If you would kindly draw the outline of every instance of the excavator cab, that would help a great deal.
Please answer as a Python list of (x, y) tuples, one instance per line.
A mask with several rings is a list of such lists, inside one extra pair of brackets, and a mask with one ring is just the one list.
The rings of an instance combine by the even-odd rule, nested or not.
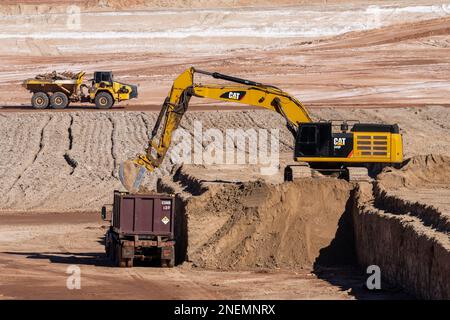
[(330, 156), (332, 149), (331, 141), (332, 139), (332, 128), (331, 123), (323, 122), (318, 123), (304, 123), (300, 125), (298, 131), (295, 146), (295, 153), (297, 157), (304, 156)]
[(319, 163), (331, 167), (334, 165), (338, 167), (345, 163), (354, 163), (352, 165), (372, 163), (398, 163), (403, 160), (402, 153), (402, 143), (398, 125), (365, 123), (354, 123), (349, 129), (349, 125), (345, 122), (340, 125), (340, 129), (336, 133), (332, 129), (336, 127), (332, 121), (322, 122), (299, 123), (294, 150), (294, 158), (300, 162), (307, 162), (313, 165)]

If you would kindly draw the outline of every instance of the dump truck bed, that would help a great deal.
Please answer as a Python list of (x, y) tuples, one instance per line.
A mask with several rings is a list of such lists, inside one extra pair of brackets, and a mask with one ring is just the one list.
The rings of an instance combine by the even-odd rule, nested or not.
[[(174, 233), (175, 213), (175, 196), (167, 194), (132, 194), (124, 192), (114, 191), (114, 198), (112, 219), (110, 228), (105, 235), (105, 251), (108, 257), (113, 261), (114, 265), (121, 267), (132, 267), (134, 259), (145, 260), (152, 260), (159, 259), (161, 266), (172, 267), (175, 265), (175, 237)], [(106, 215), (106, 210), (104, 207), (102, 215)]]
[(69, 95), (72, 95), (82, 83), (85, 73), (86, 72), (80, 72), (76, 73), (72, 72), (58, 73), (55, 72), (51, 73), (38, 75), (34, 78), (25, 80), (22, 85), (26, 89), (33, 93), (40, 92), (52, 93), (57, 92), (63, 92)]
[(60, 92), (60, 91), (68, 93), (70, 95), (74, 93), (76, 89), (78, 84), (77, 80), (44, 80), (30, 79), (24, 81), (23, 86), (29, 91), (34, 93), (37, 92)]
[(119, 234), (132, 236), (136, 235), (143, 236), (163, 236), (172, 239), (174, 238), (174, 203), (175, 199), (173, 195), (165, 194), (132, 194), (116, 191), (114, 193), (113, 215), (112, 224), (113, 230)]

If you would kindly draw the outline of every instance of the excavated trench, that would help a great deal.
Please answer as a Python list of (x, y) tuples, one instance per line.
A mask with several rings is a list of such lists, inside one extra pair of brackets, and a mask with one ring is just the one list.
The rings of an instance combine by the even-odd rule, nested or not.
[[(279, 268), (289, 269), (306, 268), (317, 270), (323, 267), (358, 265), (364, 268), (370, 265), (378, 265), (386, 283), (418, 297), (430, 299), (450, 299), (450, 249), (448, 216), (442, 208), (406, 200), (396, 193), (390, 180), (399, 179), (405, 186), (416, 178), (419, 184), (425, 181), (440, 188), (448, 188), (443, 184), (437, 184), (433, 176), (442, 177), (434, 171), (450, 164), (450, 159), (445, 157), (428, 156), (416, 158), (399, 170), (388, 169), (375, 182), (355, 184), (332, 178), (310, 178), (288, 183), (272, 184), (260, 180), (248, 182), (224, 184), (197, 178), (189, 173), (189, 169), (181, 167), (171, 178), (167, 177), (158, 181), (158, 192), (177, 192), (178, 218), (177, 222), (178, 244), (178, 263), (189, 261), (196, 267), (228, 270), (232, 269)], [(422, 176), (416, 172), (428, 171)]]

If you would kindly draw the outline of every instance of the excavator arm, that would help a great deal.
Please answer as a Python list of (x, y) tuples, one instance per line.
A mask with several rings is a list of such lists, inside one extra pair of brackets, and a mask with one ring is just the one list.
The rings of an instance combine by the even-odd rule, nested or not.
[[(145, 153), (137, 156), (137, 158), (122, 164), (119, 173), (120, 179), (125, 188), (130, 191), (137, 191), (144, 175), (146, 170), (152, 171), (160, 166), (170, 146), (173, 132), (177, 129), (188, 107), (191, 97), (209, 98), (220, 101), (231, 102), (259, 107), (279, 113), (286, 121), (287, 127), (295, 137), (299, 124), (312, 121), (304, 106), (294, 97), (275, 87), (252, 81), (212, 72), (203, 71), (191, 67), (176, 78), (170, 91), (162, 106), (161, 110), (151, 134), (149, 143)], [(201, 74), (235, 83), (231, 85), (206, 85), (194, 83), (194, 73)]]

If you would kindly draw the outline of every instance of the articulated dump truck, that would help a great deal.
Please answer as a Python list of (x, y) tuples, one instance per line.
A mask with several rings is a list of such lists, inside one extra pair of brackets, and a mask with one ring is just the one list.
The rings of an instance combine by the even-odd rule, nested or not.
[(74, 73), (70, 72), (58, 73), (54, 72), (46, 74), (39, 75), (32, 79), (25, 80), (22, 86), (33, 94), (31, 101), (33, 107), (37, 109), (44, 109), (50, 107), (56, 109), (61, 109), (65, 108), (72, 102), (95, 104), (96, 107), (102, 109), (109, 109), (117, 102), (133, 99), (138, 97), (137, 86), (114, 81), (112, 72), (108, 72), (96, 71), (89, 84), (84, 82), (85, 72)]

